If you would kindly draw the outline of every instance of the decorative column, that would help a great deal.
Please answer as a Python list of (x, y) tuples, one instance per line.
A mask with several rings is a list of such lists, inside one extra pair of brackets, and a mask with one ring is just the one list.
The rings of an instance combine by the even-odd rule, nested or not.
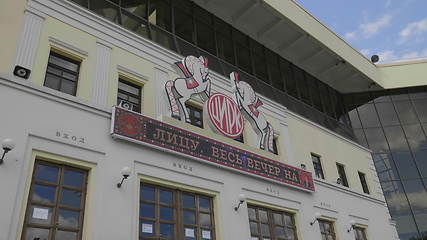
[(110, 70), (111, 66), (110, 67), (110, 62), (111, 52), (112, 48), (103, 43), (97, 41), (96, 46), (96, 64), (95, 75), (93, 79), (92, 92), (92, 98), (93, 102), (99, 105), (103, 106), (107, 106), (108, 83)]
[(17, 51), (15, 60), (15, 64), (13, 65), (12, 72), (16, 65), (32, 70), (39, 41), (44, 20), (45, 20), (45, 15), (35, 10), (27, 9), (24, 15), (24, 23), (19, 42), (17, 46)]
[(156, 117), (160, 120), (163, 115), (170, 116), (169, 103), (167, 99), (167, 95), (166, 94), (164, 85), (169, 80), (169, 75), (166, 69), (161, 68), (157, 65), (155, 68), (155, 74), (156, 94), (155, 92), (156, 98)]

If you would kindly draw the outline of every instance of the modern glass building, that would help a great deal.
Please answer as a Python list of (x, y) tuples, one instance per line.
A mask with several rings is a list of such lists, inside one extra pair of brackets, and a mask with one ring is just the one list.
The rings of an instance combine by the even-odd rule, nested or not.
[(351, 94), (344, 97), (354, 131), (360, 143), (369, 148), (373, 151), (373, 157), (378, 174), (391, 215), (398, 225), (401, 239), (426, 239), (427, 235), (427, 107), (427, 96), (426, 87), (416, 87), (395, 89), (386, 91), (378, 91), (359, 94)]

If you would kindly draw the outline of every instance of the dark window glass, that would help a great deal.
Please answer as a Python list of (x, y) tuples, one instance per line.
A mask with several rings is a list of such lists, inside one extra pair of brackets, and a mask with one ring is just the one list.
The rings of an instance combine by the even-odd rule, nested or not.
[(380, 123), (373, 104), (365, 104), (358, 108), (359, 116), (361, 120), (362, 124), (363, 127), (366, 128), (375, 127), (379, 127), (380, 125)]
[(277, 138), (273, 138), (273, 153), (277, 155), (278, 155), (278, 139)]
[(427, 98), (427, 92), (425, 88), (426, 87), (416, 87), (414, 88), (410, 88), (409, 90), (409, 94), (411, 99), (418, 99)]
[(322, 240), (336, 240), (335, 229), (334, 231), (334, 226), (333, 222), (328, 221), (319, 219), (318, 221)]
[(294, 72), (295, 80), (297, 84), (299, 95), (300, 99), (304, 102), (308, 104), (311, 104), (308, 88), (306, 83), (304, 71), (301, 69), (295, 66), (293, 68)]
[(279, 63), (279, 58), (275, 53), (268, 49), (265, 49), (266, 52), (267, 64), (268, 69), (270, 77), (270, 81), (274, 87), (282, 91), (286, 90), (285, 89), (284, 86), (284, 82), (282, 78)]
[(24, 239), (47, 239), (50, 234), (52, 239), (80, 239), (82, 234), (83, 224), (84, 202), (86, 191), (86, 184), (87, 172), (82, 170), (61, 165), (36, 160), (34, 170), (34, 176), (31, 185), (30, 191), (23, 232)]
[(392, 151), (407, 151), (408, 149), (408, 145), (405, 136), (401, 127), (402, 126), (394, 126), (390, 127), (384, 127), (385, 136), (386, 136), (389, 146)]
[(427, 122), (427, 99), (420, 99), (418, 100), (414, 100), (414, 105), (419, 118), (421, 122)]
[(410, 99), (409, 98), (408, 94), (407, 89), (392, 89), (394, 90), (389, 90), (389, 93), (393, 101), (406, 100)]
[(120, 79), (118, 83), (118, 88), (117, 103), (118, 105), (133, 111), (137, 112), (141, 112), (141, 87), (137, 85), (128, 82)]
[(191, 3), (186, 1), (178, 1), (174, 0), (174, 4), (175, 8), (174, 7), (175, 34), (185, 40), (191, 43), (194, 43), (194, 32), (193, 17), (191, 9)]
[(402, 183), (406, 193), (408, 199), (412, 209), (415, 212), (422, 210), (426, 210), (427, 208), (427, 201), (425, 201), (427, 198), (427, 193), (425, 187), (421, 181), (422, 180), (416, 179), (418, 180), (402, 180)]
[(237, 66), (242, 69), (248, 73), (252, 73), (251, 58), (250, 54), (249, 47), (248, 37), (240, 32), (234, 29), (233, 30), (233, 35), (234, 45), (236, 49), (237, 61)]
[(147, 24), (146, 20), (145, 20), (125, 11), (122, 11), (122, 25), (126, 28), (136, 33), (137, 34), (147, 38), (149, 37)]
[(268, 79), (267, 68), (267, 64), (263, 46), (257, 42), (252, 40), (251, 43), (252, 56), (254, 67), (255, 72), (254, 73), (255, 76), (267, 83), (269, 83)]
[(400, 181), (382, 181), (381, 184), (384, 194), (385, 197), (387, 201), (388, 207), (390, 211), (391, 216), (395, 219), (399, 216), (410, 214), (410, 211), (409, 204), (406, 197), (405, 192), (402, 185)]
[(415, 215), (415, 219), (417, 224), (420, 231), (423, 235), (424, 239), (425, 238), (427, 237), (427, 213), (426, 215), (427, 210), (427, 209), (419, 213), (416, 213)]
[(191, 124), (198, 127), (203, 128), (203, 110), (200, 109), (191, 105), (186, 105), (187, 111), (189, 112), (190, 124)]
[(401, 101), (397, 102), (394, 102), (395, 107), (400, 120), (402, 124), (411, 123), (418, 123), (419, 121), (417, 117), (414, 109), (412, 105), (409, 101)]
[(414, 152), (414, 156), (415, 158), (416, 164), (420, 172), (422, 177), (427, 177), (427, 150), (422, 150), (424, 151), (418, 151)]
[(311, 154), (312, 161), (315, 175), (318, 178), (324, 179), (324, 176), (322, 167), (320, 157), (316, 155)]
[(357, 110), (357, 108), (352, 109), (354, 110), (349, 111), (349, 115), (351, 122), (353, 128), (355, 129), (360, 128), (362, 127), (360, 121)]
[(349, 187), (345, 171), (344, 165), (338, 163), (336, 164), (337, 168), (339, 177), (341, 180), (341, 184), (344, 186)]
[(70, 59), (66, 57), (53, 52), (51, 52), (49, 57), (46, 75), (44, 86), (66, 93), (72, 95), (76, 95), (77, 81), (79, 73), (80, 63), (74, 60)]
[(388, 102), (389, 103), (376, 103), (375, 105), (378, 112), (379, 117), (383, 126), (398, 125), (399, 125), (399, 120), (395, 111), (392, 103)]
[(364, 173), (358, 172), (360, 183), (361, 181), (362, 188), (364, 193), (369, 194), (369, 189), (366, 181), (366, 177)]
[(419, 176), (414, 160), (410, 152), (392, 152), (392, 157), (397, 169), (399, 174), (402, 179), (418, 178)]
[(122, 10), (126, 10), (127, 12), (131, 13), (136, 16), (147, 19), (147, 0), (123, 0), (121, 1), (120, 2), (120, 8), (121, 6)]
[(410, 146), (413, 151), (421, 149), (426, 149), (427, 147), (427, 140), (424, 132), (421, 126), (422, 125), (417, 124), (415, 125), (404, 125), (402, 126), (404, 130), (405, 134)]
[(76, 3), (82, 6), (87, 8), (88, 6), (88, 0), (71, 0), (71, 1)]
[(274, 211), (270, 209), (263, 208), (255, 206), (248, 206), (249, 224), (250, 225), (251, 239), (266, 239), (277, 240), (282, 239), (297, 240), (296, 231), (295, 221), (293, 215), (289, 213), (284, 212)]
[(232, 64), (236, 63), (235, 62), (235, 58), (232, 41), (231, 27), (228, 24), (217, 18), (215, 18), (215, 29), (217, 41), (218, 55), (218, 57)]
[(116, 23), (120, 23), (120, 11), (118, 6), (117, 5), (105, 0), (90, 0), (90, 5), (89, 3), (90, 10), (91, 10), (107, 19)]
[(319, 89), (317, 85), (317, 80), (312, 76), (308, 74), (307, 73), (306, 78), (307, 82), (311, 97), (312, 97), (313, 105), (317, 110), (322, 111), (323, 111), (322, 103)]
[(195, 5), (194, 11), (195, 11), (196, 22), (197, 40), (197, 45), (203, 49), (213, 54), (216, 54), (215, 47), (214, 27), (213, 22), (213, 18), (211, 14), (205, 10)]
[(373, 158), (374, 162), (380, 181), (387, 181), (392, 180), (399, 179), (398, 175), (397, 174), (397, 170), (393, 161), (392, 158), (391, 154), (387, 154), (383, 153), (384, 154), (373, 154)]
[(389, 148), (388, 147), (383, 131), (381, 128), (374, 128), (370, 129), (365, 129), (365, 134), (368, 142), (369, 148), (375, 152), (379, 152), (388, 151)]
[(283, 78), (284, 78), (285, 82), (286, 90), (288, 94), (296, 98), (298, 98), (298, 92), (295, 79), (294, 76), (292, 64), (287, 61), (283, 59), (280, 59), (280, 66)]
[(169, 189), (141, 183), (140, 212), (139, 216), (140, 222), (140, 239), (161, 239), (203, 239), (202, 235), (206, 236), (209, 235), (210, 239), (215, 239), (215, 231), (213, 211), (212, 198), (196, 194), (191, 194), (178, 190)]
[(358, 129), (354, 130), (354, 133), (358, 141), (362, 146), (367, 147), (368, 147), (367, 141), (364, 133), (363, 129)]
[(152, 24), (164, 29), (168, 31), (171, 31), (171, 17), (170, 0), (150, 0), (148, 16), (148, 21)]

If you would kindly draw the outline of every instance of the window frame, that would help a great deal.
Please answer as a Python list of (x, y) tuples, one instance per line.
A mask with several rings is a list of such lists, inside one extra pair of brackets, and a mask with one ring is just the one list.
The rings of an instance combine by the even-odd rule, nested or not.
[[(117, 89), (117, 96), (116, 98), (118, 107), (119, 105), (119, 93), (125, 94), (128, 98), (129, 96), (132, 97), (137, 98), (139, 101), (138, 106), (137, 104), (136, 108), (138, 111), (132, 110), (139, 113), (142, 113), (143, 95), (143, 85), (140, 85), (128, 80), (124, 77), (119, 75)], [(120, 82), (122, 82), (122, 83), (138, 89), (138, 95), (134, 95), (134, 94), (124, 91), (126, 90), (121, 90), (119, 87)], [(121, 99), (132, 104), (135, 104), (127, 100)]]
[[(323, 239), (322, 236), (324, 235), (326, 236), (324, 239), (328, 239), (328, 236), (332, 236), (333, 239), (331, 240), (337, 240), (335, 229), (335, 222), (330, 220), (324, 219), (318, 219), (319, 227), (321, 238), (322, 239)], [(325, 231), (325, 225), (329, 225), (329, 227), (330, 231)]]
[[(323, 180), (325, 179), (325, 175), (323, 169), (321, 160), (321, 156), (317, 154), (313, 153), (311, 153), (311, 158), (314, 171), (315, 178), (316, 177)], [(314, 163), (314, 159), (312, 158), (316, 158), (318, 160), (318, 164), (319, 168), (315, 167), (318, 165)], [(318, 176), (318, 172), (317, 170), (321, 171), (320, 172), (320, 176)]]
[(358, 171), (358, 174), (360, 182), (361, 183), (363, 192), (367, 194), (370, 194), (369, 188), (368, 184), (366, 180), (366, 174), (362, 172)]
[(337, 162), (337, 164), (336, 162), (337, 170), (339, 177), (341, 180), (341, 185), (346, 186), (344, 187), (349, 187), (349, 183), (346, 175), (345, 169), (345, 165), (342, 164)]
[[(185, 229), (190, 228), (195, 229), (194, 235), (194, 239), (202, 240), (202, 230), (210, 230), (210, 239), (214, 240), (217, 238), (216, 233), (215, 218), (214, 197), (207, 195), (175, 188), (168, 187), (154, 183), (141, 181), (139, 191), (139, 205), (138, 212), (139, 210), (138, 219), (138, 239), (168, 239), (160, 236), (160, 223), (174, 224), (174, 235), (172, 239), (178, 239), (185, 238)], [(154, 218), (143, 217), (141, 213), (141, 204), (143, 203), (154, 204), (155, 210), (155, 214)], [(160, 217), (160, 206), (173, 207), (174, 221), (162, 220)], [(148, 200), (143, 200), (141, 194), (142, 186), (147, 186), (155, 189), (155, 197), (154, 201)], [(141, 226), (144, 221), (154, 222), (153, 230), (155, 234), (152, 236), (141, 236), (142, 231)], [(160, 190), (169, 191), (173, 193), (173, 204), (162, 203), (160, 199)], [(191, 211), (195, 213), (195, 224), (184, 223), (184, 211)], [(184, 207), (183, 200), (183, 195), (190, 195), (194, 197), (194, 203), (195, 207), (193, 208)], [(209, 214), (211, 226), (204, 226), (200, 221), (200, 214)], [(200, 198), (204, 199), (208, 199), (210, 205), (209, 210), (204, 210), (200, 208)]]
[[(204, 129), (204, 124), (203, 109), (194, 104), (190, 103), (186, 103), (185, 106), (189, 114), (190, 122), (191, 125)], [(200, 112), (200, 119), (197, 119), (195, 116), (195, 111)], [(201, 121), (201, 125), (199, 125), (198, 126), (197, 121)]]
[[(354, 229), (355, 240), (368, 240), (366, 232), (366, 228), (365, 227), (355, 226)], [(362, 236), (362, 238), (359, 238), (358, 232), (361, 232)]]
[[(85, 226), (84, 225), (86, 206), (87, 188), (88, 182), (89, 170), (76, 167), (66, 164), (54, 163), (36, 158), (34, 164), (34, 166), (31, 178), (30, 188), (28, 194), (24, 219), (22, 227), (21, 238), (19, 239), (26, 239), (26, 230), (29, 228), (36, 228), (47, 229), (49, 232), (48, 239), (54, 239), (57, 231), (64, 231), (77, 233), (77, 239), (82, 239)], [(51, 220), (51, 224), (30, 223), (29, 217), (31, 208), (33, 205), (52, 209)], [(36, 185), (55, 187), (56, 189), (53, 203), (48, 203), (38, 202), (32, 199), (35, 184)], [(79, 211), (78, 227), (75, 228), (67, 226), (59, 226), (59, 209), (74, 211)], [(36, 173), (40, 165), (58, 168), (56, 183), (38, 180), (36, 178)], [(80, 207), (74, 207), (61, 204), (61, 194), (63, 189), (81, 192)], [(71, 170), (75, 172), (83, 173), (82, 187), (78, 188), (78, 187), (64, 185), (64, 170)]]
[[(74, 96), (78, 95), (77, 94), (78, 85), (81, 67), (82, 61), (77, 60), (67, 56), (67, 54), (55, 51), (54, 49), (50, 49), (50, 50), (47, 62), (44, 81), (43, 82), (43, 86), (54, 90), (57, 91)], [(76, 72), (73, 71), (65, 68), (54, 63), (49, 61), (52, 55), (53, 56), (61, 59), (73, 64), (77, 65), (77, 68)], [(59, 89), (53, 88), (51, 87), (46, 85), (46, 80), (48, 76), (48, 74), (55, 76), (54, 77), (59, 79)], [(63, 80), (64, 81), (66, 81), (73, 82), (74, 86), (74, 90), (73, 93), (68, 93), (61, 90)], [(63, 73), (66, 73), (75, 76), (75, 81), (62, 77)], [(60, 75), (49, 72), (49, 68), (53, 68), (53, 69), (61, 71), (61, 77)]]
[[(287, 239), (288, 231), (284, 232), (286, 238), (278, 238), (276, 231), (275, 232), (276, 227), (281, 227), (284, 229), (293, 229), (293, 239), (298, 240), (298, 235), (296, 222), (295, 217), (296, 214), (288, 211), (273, 209), (260, 206), (253, 204), (248, 204), (247, 208), (248, 210), (248, 219), (249, 225), (252, 223), (257, 223), (257, 228), (258, 234), (253, 234), (250, 229), (250, 233), (251, 239), (257, 238), (258, 239), (263, 239), (267, 238), (271, 240), (282, 239)], [(266, 225), (267, 223), (270, 234), (269, 236), (264, 236), (262, 233), (261, 225)], [(267, 212), (267, 222), (263, 222), (260, 218), (259, 211), (263, 211)], [(276, 224), (274, 218), (274, 214), (280, 214), (281, 218), (282, 224)], [(255, 220), (250, 218), (249, 213), (249, 209), (254, 209), (256, 218)], [(285, 216), (290, 217), (292, 225), (287, 225), (285, 218)]]

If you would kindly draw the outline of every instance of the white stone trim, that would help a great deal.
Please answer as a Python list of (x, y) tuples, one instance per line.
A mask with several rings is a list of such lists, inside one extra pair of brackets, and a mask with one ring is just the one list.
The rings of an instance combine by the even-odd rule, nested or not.
[(117, 65), (117, 70), (131, 76), (136, 78), (140, 80), (144, 83), (145, 83), (150, 79), (147, 76), (132, 70), (121, 65)]
[(107, 106), (108, 84), (110, 69), (111, 48), (97, 42), (96, 50), (97, 50), (95, 73), (94, 74), (92, 89), (92, 100), (97, 104), (103, 106)]
[(49, 41), (54, 44), (71, 51), (77, 53), (86, 57), (88, 56), (88, 52), (72, 45), (56, 38), (49, 36)]

